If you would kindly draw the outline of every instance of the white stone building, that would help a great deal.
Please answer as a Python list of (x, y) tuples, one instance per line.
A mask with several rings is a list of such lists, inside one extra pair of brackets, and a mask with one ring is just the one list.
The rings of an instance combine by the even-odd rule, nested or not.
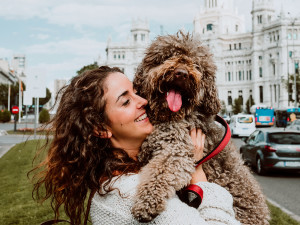
[(132, 21), (131, 33), (126, 43), (113, 43), (109, 37), (106, 50), (106, 60), (105, 64), (118, 67), (132, 80), (137, 67), (143, 58), (143, 54), (145, 50), (149, 43), (149, 31), (150, 33), (148, 22), (138, 19)]
[[(244, 107), (251, 94), (255, 103), (278, 108), (284, 108), (295, 105), (287, 99), (289, 99), (285, 83), (288, 79), (287, 74), (295, 74), (295, 63), (298, 63), (300, 58), (300, 18), (294, 18), (286, 17), (283, 11), (279, 15), (275, 15), (274, 3), (273, 0), (252, 0), (252, 32), (245, 32), (244, 18), (238, 15), (237, 11), (234, 9), (232, 0), (205, 0), (205, 6), (194, 19), (194, 33), (200, 35), (203, 42), (209, 46), (216, 62), (218, 68), (217, 75), (217, 83), (219, 91), (219, 96), (226, 104), (228, 113), (232, 110), (232, 104), (234, 99), (242, 97)], [(293, 99), (295, 92), (293, 89)]]
[[(208, 45), (214, 56), (214, 59), (217, 66), (217, 83), (220, 99), (225, 102), (228, 114), (232, 112), (232, 104), (236, 98), (242, 97), (244, 110), (247, 101), (251, 95), (257, 105), (271, 106), (275, 108), (283, 108), (295, 106), (289, 99), (286, 83), (289, 74), (295, 74), (295, 63), (299, 63), (300, 57), (300, 18), (293, 18), (286, 16), (282, 10), (279, 15), (275, 14), (274, 4), (273, 0), (252, 0), (252, 32), (246, 32), (244, 17), (239, 15), (234, 8), (234, 0), (205, 0), (205, 5), (195, 17), (194, 22), (194, 35), (200, 35), (204, 44)], [(110, 66), (119, 66), (131, 79), (134, 74), (137, 67), (143, 57), (143, 53), (149, 42), (149, 30), (147, 21), (136, 20), (132, 22), (131, 35), (128, 41), (124, 44), (112, 43), (109, 38), (107, 45), (107, 59), (106, 64)], [(291, 97), (295, 100), (295, 88), (292, 89)]]

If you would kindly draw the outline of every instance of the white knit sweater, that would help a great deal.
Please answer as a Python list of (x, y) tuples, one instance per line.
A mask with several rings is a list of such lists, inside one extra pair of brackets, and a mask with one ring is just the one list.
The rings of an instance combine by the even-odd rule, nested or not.
[[(235, 218), (233, 207), (233, 199), (229, 192), (225, 189), (217, 184), (205, 182), (200, 182), (196, 184), (201, 187), (204, 193), (202, 202), (198, 209), (193, 208), (180, 201), (176, 194), (173, 198), (169, 199), (166, 210), (155, 218), (154, 220), (147, 224), (171, 225), (191, 225), (196, 224), (207, 225), (205, 224), (214, 225), (235, 225), (240, 224)], [(139, 223), (132, 215), (130, 210), (133, 204), (133, 197), (135, 193), (139, 178), (138, 173), (133, 175), (124, 175), (115, 181), (112, 187), (119, 188), (122, 198), (117, 189), (109, 193), (104, 196), (100, 196), (96, 193), (92, 200), (90, 212), (93, 225), (113, 225), (136, 224), (144, 224), (146, 223)]]

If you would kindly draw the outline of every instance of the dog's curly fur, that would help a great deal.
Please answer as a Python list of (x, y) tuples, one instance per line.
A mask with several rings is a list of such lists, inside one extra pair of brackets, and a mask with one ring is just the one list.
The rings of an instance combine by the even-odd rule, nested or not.
[[(198, 39), (189, 34), (179, 32), (175, 35), (160, 36), (150, 45), (143, 60), (138, 69), (134, 79), (134, 87), (140, 95), (148, 100), (147, 113), (151, 121), (155, 126), (154, 132), (144, 141), (138, 159), (145, 164), (141, 171), (141, 178), (132, 212), (139, 221), (150, 221), (165, 209), (167, 199), (174, 195), (177, 191), (188, 185), (191, 179), (191, 175), (194, 171), (193, 146), (189, 132), (192, 127), (200, 127), (206, 135), (205, 148), (204, 153), (210, 152), (220, 140), (225, 131), (213, 120), (220, 109), (220, 104), (217, 94), (217, 88), (215, 82), (215, 75), (216, 67), (208, 50)], [(243, 224), (269, 224), (269, 211), (263, 194), (260, 187), (250, 172), (249, 168), (245, 166), (231, 140), (222, 152), (202, 165), (209, 182), (217, 183), (227, 189), (233, 195), (236, 218)], [(173, 88), (182, 95), (182, 108), (177, 112), (173, 112), (169, 109), (165, 96), (167, 92)]]

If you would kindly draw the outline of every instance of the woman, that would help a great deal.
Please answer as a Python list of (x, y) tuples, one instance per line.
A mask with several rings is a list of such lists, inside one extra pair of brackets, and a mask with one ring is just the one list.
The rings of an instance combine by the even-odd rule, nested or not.
[[(103, 66), (98, 69), (88, 71), (73, 78), (71, 82), (64, 90), (56, 115), (51, 123), (55, 131), (46, 160), (37, 168), (43, 168), (39, 179), (35, 185), (35, 190), (38, 198), (46, 199), (51, 198), (56, 220), (59, 216), (59, 209), (63, 204), (66, 213), (73, 224), (81, 224), (85, 208), (84, 201), (91, 190), (97, 191), (93, 198), (90, 213), (93, 224), (140, 224), (132, 216), (130, 212), (132, 201), (138, 182), (138, 173), (140, 166), (137, 160), (139, 149), (146, 136), (152, 132), (153, 127), (148, 118), (145, 109), (147, 101), (135, 94), (132, 84), (118, 68), (111, 68)], [(169, 200), (167, 208), (163, 213), (155, 218), (150, 224), (217, 224), (238, 224), (234, 217), (231, 195), (224, 189), (216, 184), (208, 183), (202, 168), (199, 166), (192, 177), (191, 183), (200, 186), (204, 192), (203, 202), (197, 210), (183, 203), (175, 196)], [(192, 130), (191, 135), (192, 140), (195, 145), (195, 161), (199, 160), (202, 156), (204, 137), (200, 130)], [(39, 191), (45, 185), (46, 192), (44, 196), (40, 196)]]

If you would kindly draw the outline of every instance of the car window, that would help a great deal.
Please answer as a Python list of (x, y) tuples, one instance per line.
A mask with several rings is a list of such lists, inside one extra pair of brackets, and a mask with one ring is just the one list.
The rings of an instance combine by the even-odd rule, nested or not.
[(295, 125), (300, 125), (300, 120), (296, 120), (295, 123)]
[(249, 137), (247, 141), (248, 144), (254, 144), (255, 143), (255, 139), (258, 133), (258, 131), (254, 131)]
[(300, 133), (271, 133), (269, 134), (268, 135), (269, 140), (271, 143), (280, 144), (300, 144)]
[(256, 140), (254, 141), (259, 142), (264, 142), (264, 133), (260, 131), (259, 132), (257, 136), (256, 135)]
[(241, 123), (252, 123), (253, 122), (253, 118), (251, 117), (246, 116), (242, 117), (238, 117), (238, 122)]

